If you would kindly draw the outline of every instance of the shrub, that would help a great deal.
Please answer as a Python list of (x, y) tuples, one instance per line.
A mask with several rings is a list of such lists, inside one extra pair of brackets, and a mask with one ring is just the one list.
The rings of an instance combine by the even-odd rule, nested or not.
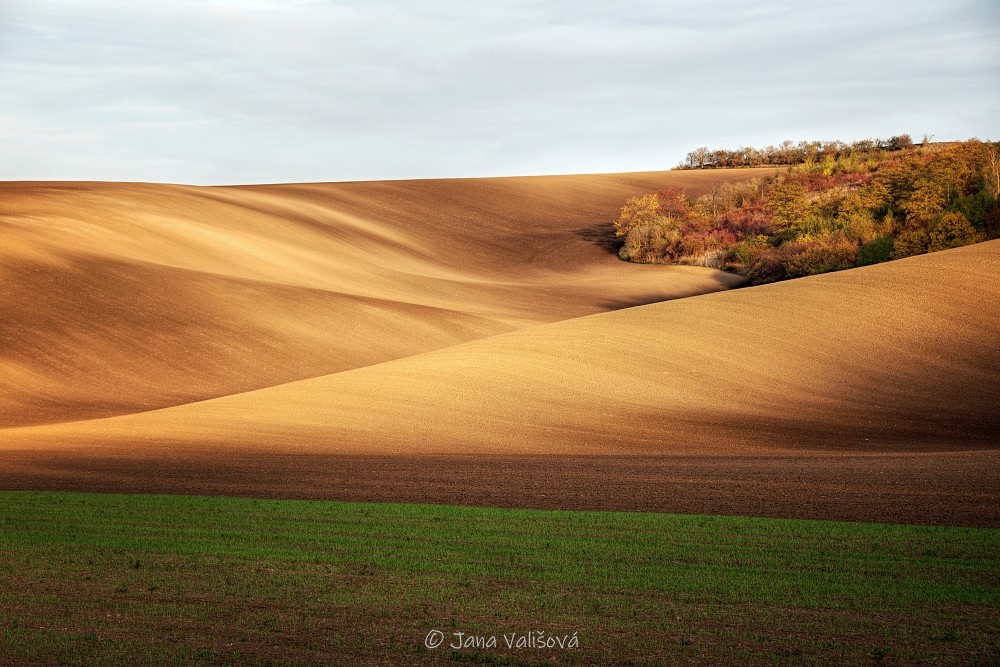
[(900, 233), (894, 241), (894, 256), (896, 259), (927, 253), (928, 249), (929, 240), (927, 233), (922, 229), (908, 229)]
[(873, 215), (867, 211), (859, 211), (846, 214), (842, 214), (838, 219), (839, 225), (844, 235), (849, 239), (857, 243), (864, 244), (868, 243), (878, 236), (879, 226), (876, 222)]
[(877, 237), (871, 241), (863, 245), (860, 249), (858, 257), (858, 266), (865, 266), (879, 263), (891, 260), (894, 255), (894, 243), (893, 238), (889, 235), (885, 235)]
[(960, 213), (977, 229), (983, 229), (985, 220), (987, 213), (996, 202), (985, 187), (979, 192), (956, 199), (949, 206), (947, 210)]
[(778, 249), (768, 245), (762, 246), (753, 246), (748, 249), (749, 258), (745, 270), (745, 275), (753, 285), (757, 285), (779, 281), (786, 278), (785, 266), (780, 257)]
[(931, 231), (929, 235), (929, 251), (931, 252), (968, 245), (977, 241), (978, 237), (976, 231), (962, 213), (952, 212), (943, 215)]
[(811, 213), (804, 216), (794, 222), (782, 236), (789, 241), (801, 240), (810, 241), (816, 238), (828, 236), (836, 231), (840, 227), (834, 218), (816, 213)]
[(682, 220), (689, 216), (692, 211), (692, 207), (691, 202), (684, 191), (675, 187), (669, 187), (656, 193), (658, 204), (658, 211), (660, 215), (678, 220)]
[(984, 217), (983, 230), (983, 234), (986, 239), (993, 239), (1000, 238), (1000, 201), (998, 201), (986, 213)]
[(724, 217), (719, 218), (717, 224), (720, 228), (729, 230), (738, 235), (754, 235), (765, 234), (770, 230), (771, 216), (764, 210), (763, 203), (759, 203), (750, 207), (743, 208), (728, 212)]
[(790, 278), (807, 276), (850, 268), (856, 265), (857, 257), (857, 245), (842, 237), (832, 237), (828, 239), (789, 244), (783, 248), (787, 254), (784, 264), (786, 276)]
[(743, 240), (730, 246), (720, 257), (720, 268), (741, 273), (745, 273), (754, 257), (754, 250), (766, 247), (768, 247), (767, 236), (763, 235), (756, 235), (752, 236), (748, 236)]
[(762, 204), (763, 183), (758, 177), (746, 181), (731, 183), (723, 183), (711, 192), (698, 198), (694, 208), (706, 215), (713, 217), (718, 217), (734, 210), (752, 208)]
[(681, 239), (681, 234), (669, 220), (660, 219), (656, 221), (637, 225), (631, 228), (626, 237), (625, 243), (619, 251), (619, 257), (624, 260), (640, 263), (650, 263), (673, 259), (676, 253), (676, 247)]

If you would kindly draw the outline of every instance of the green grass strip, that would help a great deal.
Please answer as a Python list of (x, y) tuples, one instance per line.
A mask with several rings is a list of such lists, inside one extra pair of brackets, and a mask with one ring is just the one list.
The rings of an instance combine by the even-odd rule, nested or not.
[[(562, 655), (558, 663), (598, 664), (612, 658), (759, 662), (872, 661), (880, 655), (906, 655), (909, 663), (973, 656), (989, 661), (1000, 607), (1000, 530), (645, 513), (520, 510), (445, 506), (171, 496), (29, 492), (0, 492), (0, 608), (11, 610), (0, 622), (0, 653), (17, 659), (95, 664), (168, 664), (172, 662), (308, 664), (344, 657), (347, 662), (505, 660), (499, 664), (544, 664), (549, 658), (533, 652), (425, 651), (421, 633), (436, 627), (489, 634), (537, 628), (580, 633), (582, 649)], [(281, 648), (290, 636), (299, 637), (296, 650)], [(124, 625), (107, 621), (125, 613), (130, 617)], [(870, 621), (873, 630), (863, 637), (855, 634)], [(281, 626), (284, 639), (270, 635)]]

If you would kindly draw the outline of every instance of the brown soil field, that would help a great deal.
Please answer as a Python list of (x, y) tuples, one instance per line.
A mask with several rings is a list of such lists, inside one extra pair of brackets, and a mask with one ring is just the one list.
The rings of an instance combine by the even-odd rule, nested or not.
[(380, 182), (216, 188), (114, 183), (0, 183), (0, 398), (0, 428), (122, 414), (230, 394), (364, 366), (528, 326), (736, 286), (738, 278), (706, 269), (629, 266), (608, 253), (608, 224), (626, 198), (675, 183), (696, 193), (755, 171), (722, 173), (654, 173), (558, 177)]
[(715, 513), (1000, 526), (1000, 241), (769, 286), (740, 289), (740, 278), (704, 268), (630, 265), (616, 260), (606, 230), (624, 198), (673, 184), (698, 193), (747, 171), (724, 171), (213, 188), (132, 184), (0, 184), (0, 274), (7, 288), (0, 297), (0, 488), (51, 488)]

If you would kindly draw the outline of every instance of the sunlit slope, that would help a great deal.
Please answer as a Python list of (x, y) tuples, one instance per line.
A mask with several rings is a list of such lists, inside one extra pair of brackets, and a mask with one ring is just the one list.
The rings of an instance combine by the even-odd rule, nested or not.
[(383, 364), (243, 394), (127, 417), (7, 432), (9, 447), (103, 444), (139, 454), (186, 444), (225, 451), (230, 448), (318, 452), (581, 453), (742, 453), (778, 448), (879, 450), (995, 446), (1000, 440), (1000, 240), (855, 270), (623, 310), (513, 332)]
[(73, 183), (0, 183), (0, 427), (100, 417), (183, 403), (356, 368), (524, 327), (631, 305), (722, 289), (740, 282), (732, 276), (703, 269), (630, 266), (619, 261), (605, 248), (607, 224), (626, 197), (674, 184), (701, 193), (722, 180), (745, 178), (748, 172), (691, 173), (686, 172), (499, 179), (479, 179), (207, 188), (143, 184)]

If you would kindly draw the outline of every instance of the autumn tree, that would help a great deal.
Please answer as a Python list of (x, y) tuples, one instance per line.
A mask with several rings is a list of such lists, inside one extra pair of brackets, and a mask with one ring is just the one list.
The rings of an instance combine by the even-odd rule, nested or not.
[(708, 147), (699, 147), (687, 154), (687, 163), (689, 167), (704, 168), (709, 164), (712, 153)]
[(978, 240), (976, 231), (962, 213), (952, 212), (943, 215), (929, 234), (929, 251), (931, 252), (968, 245)]
[(642, 196), (629, 198), (621, 210), (619, 216), (614, 222), (615, 233), (617, 237), (625, 237), (635, 226), (656, 222), (660, 217), (660, 199), (655, 193)]
[(780, 233), (784, 231), (806, 216), (809, 211), (809, 202), (806, 197), (807, 193), (806, 188), (799, 183), (787, 181), (783, 179), (773, 184), (766, 194), (766, 202), (773, 218), (773, 227), (775, 232)]
[(674, 187), (669, 187), (656, 193), (658, 201), (658, 209), (660, 215), (677, 220), (685, 220), (692, 212), (692, 208), (690, 200), (682, 189)]
[(890, 150), (901, 150), (909, 148), (913, 146), (913, 141), (909, 134), (904, 134), (896, 136), (890, 138), (887, 143), (887, 148)]
[(929, 241), (927, 232), (923, 228), (906, 229), (898, 235), (894, 241), (894, 258), (898, 259), (926, 253), (928, 250)]
[(681, 190), (673, 188), (628, 200), (614, 226), (616, 235), (625, 239), (619, 256), (630, 261), (699, 264), (739, 272), (755, 284), (869, 264), (958, 246), (1000, 236), (1000, 144), (975, 140), (914, 148), (910, 136), (900, 134), (887, 140), (876, 139), (846, 144), (842, 142), (785, 142), (760, 149), (712, 150), (703, 147), (689, 154), (687, 166), (712, 167), (791, 163), (787, 170), (757, 179), (720, 185), (694, 202)]
[(845, 198), (841, 206), (841, 212), (847, 214), (870, 213), (874, 214), (887, 210), (892, 202), (892, 197), (888, 187), (883, 179), (874, 178), (865, 185), (849, 193)]
[(1000, 142), (993, 142), (987, 144), (985, 148), (987, 169), (986, 167), (986, 180), (992, 190), (993, 198), (1000, 198)]
[(917, 180), (913, 185), (912, 191), (906, 199), (901, 202), (901, 207), (906, 213), (907, 222), (917, 225), (926, 226), (936, 219), (942, 212), (947, 202), (945, 187), (938, 181), (924, 177)]

